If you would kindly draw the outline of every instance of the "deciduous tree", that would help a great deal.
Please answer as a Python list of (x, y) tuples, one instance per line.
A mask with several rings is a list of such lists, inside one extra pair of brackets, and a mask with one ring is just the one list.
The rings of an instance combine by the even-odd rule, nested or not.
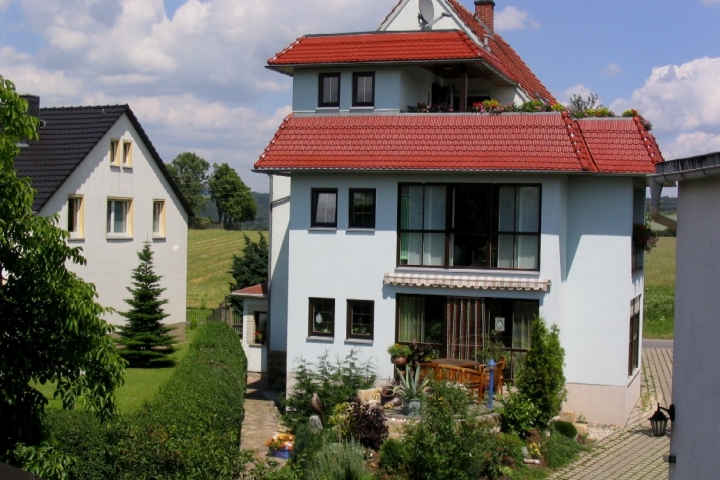
[(221, 222), (226, 226), (230, 226), (232, 224), (254, 219), (257, 211), (257, 207), (248, 187), (242, 181), (235, 170), (230, 167), (226, 162), (220, 165), (213, 164), (214, 171), (210, 177), (208, 182), (211, 198), (215, 203), (217, 207)]
[(190, 152), (184, 152), (175, 157), (171, 163), (167, 164), (167, 168), (171, 176), (195, 214), (198, 216), (207, 203), (207, 198), (206, 194), (207, 190), (208, 172), (210, 166), (208, 162), (194, 153)]
[(128, 320), (126, 325), (120, 328), (118, 343), (124, 347), (120, 351), (120, 355), (129, 362), (131, 367), (144, 367), (167, 366), (175, 363), (168, 357), (176, 350), (173, 346), (174, 340), (169, 333), (172, 329), (163, 325), (160, 321), (168, 316), (162, 309), (162, 305), (167, 304), (169, 300), (159, 298), (164, 289), (159, 284), (161, 277), (154, 273), (153, 264), (153, 255), (150, 244), (146, 242), (143, 248), (138, 254), (141, 263), (133, 270), (134, 288), (127, 288), (132, 295), (131, 299), (124, 300), (132, 307), (129, 311), (120, 313)]
[[(234, 282), (230, 284), (230, 290), (232, 291), (263, 283), (268, 281), (268, 245), (265, 236), (261, 234), (257, 243), (251, 241), (246, 233), (244, 236), (245, 246), (242, 251), (243, 255), (232, 255), (232, 267), (229, 273), (233, 276)], [(242, 300), (236, 297), (230, 297), (230, 302), (237, 308), (242, 309)]]
[(68, 263), (85, 264), (80, 248), (66, 245), (69, 234), (56, 226), (58, 216), (46, 218), (35, 215), (32, 209), (34, 192), (28, 179), (18, 179), (13, 160), (19, 154), (18, 142), (37, 139), (38, 119), (25, 115), (27, 103), (18, 96), (12, 82), (0, 77), (0, 456), (19, 442), (31, 444), (37, 442), (41, 434), (46, 398), (33, 386), (37, 383), (56, 382), (55, 396), (61, 398), (64, 408), (73, 408), (81, 397), (85, 408), (105, 419), (117, 412), (113, 390), (122, 383), (124, 364), (108, 334), (113, 330), (101, 317), (107, 310), (98, 304), (94, 286), (85, 282), (66, 267)]

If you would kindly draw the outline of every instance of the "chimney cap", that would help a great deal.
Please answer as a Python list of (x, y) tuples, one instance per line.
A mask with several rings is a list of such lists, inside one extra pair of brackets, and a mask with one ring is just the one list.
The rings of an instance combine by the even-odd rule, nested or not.
[(491, 4), (489, 5), (495, 6), (495, 1), (493, 0), (475, 0), (474, 3), (476, 5)]

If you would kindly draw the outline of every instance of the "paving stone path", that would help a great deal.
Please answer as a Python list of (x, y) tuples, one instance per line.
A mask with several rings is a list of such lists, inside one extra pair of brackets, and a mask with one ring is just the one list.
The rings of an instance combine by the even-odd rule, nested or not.
[(671, 404), (672, 380), (672, 349), (662, 348), (645, 348), (642, 354), (642, 375), (641, 396), (625, 427), (595, 444), (592, 451), (583, 455), (570, 466), (554, 474), (551, 479), (575, 480), (668, 479), (668, 464), (663, 461), (663, 455), (669, 454), (670, 435), (660, 438), (652, 437), (648, 418), (656, 408), (658, 401), (663, 407)]
[(280, 424), (280, 414), (274, 403), (276, 392), (265, 390), (264, 383), (257, 374), (248, 373), (248, 384), (245, 402), (245, 415), (242, 426), (241, 449), (257, 450), (259, 455), (265, 456), (269, 450), (264, 443), (276, 433), (283, 431)]

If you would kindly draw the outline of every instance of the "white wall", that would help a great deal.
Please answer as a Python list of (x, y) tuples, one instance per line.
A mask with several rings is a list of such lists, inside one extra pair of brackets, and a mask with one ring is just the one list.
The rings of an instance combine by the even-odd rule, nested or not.
[[(70, 239), (70, 245), (82, 247), (87, 266), (67, 265), (85, 280), (95, 284), (101, 305), (125, 312), (130, 307), (123, 301), (131, 296), (126, 289), (132, 282), (132, 271), (140, 263), (137, 255), (146, 240), (151, 242), (154, 258), (155, 273), (163, 277), (160, 284), (167, 290), (161, 296), (170, 302), (163, 307), (168, 316), (163, 323), (172, 324), (186, 321), (187, 233), (187, 214), (127, 117), (123, 115), (51, 198), (39, 213), (44, 216), (60, 213), (60, 227), (66, 228), (68, 194), (84, 195), (84, 239)], [(133, 236), (125, 239), (108, 238), (106, 231), (107, 197), (133, 198)], [(132, 168), (110, 167), (110, 138), (133, 141)], [(153, 200), (165, 200), (166, 218), (166, 238), (152, 238)], [(105, 317), (112, 324), (122, 324), (126, 320), (115, 312)]]
[(670, 466), (670, 479), (702, 479), (717, 478), (720, 464), (716, 446), (720, 425), (720, 411), (716, 403), (720, 395), (720, 356), (717, 348), (720, 344), (720, 257), (720, 219), (717, 211), (720, 200), (720, 176), (679, 182), (679, 196), (675, 306), (675, 323), (672, 400), (677, 410), (672, 432), (670, 454), (676, 455), (677, 463)]
[(291, 183), (289, 177), (272, 175), (270, 179), (271, 184), (270, 199), (271, 220), (269, 236), (270, 259), (269, 286), (268, 299), (270, 306), (269, 317), (269, 346), (272, 351), (286, 351), (287, 347), (288, 281), (289, 226)]
[(267, 345), (258, 345), (249, 343), (249, 339), (253, 338), (254, 332), (251, 327), (254, 325), (255, 312), (267, 312), (268, 304), (265, 298), (257, 298), (247, 297), (243, 299), (243, 336), (241, 344), (248, 360), (248, 372), (262, 373), (267, 371)]
[[(409, 0), (404, 7), (395, 12), (395, 15), (391, 22), (385, 29), (389, 31), (420, 31), (420, 27), (418, 22), (419, 4), (419, 0)], [(432, 30), (457, 29), (458, 25), (454, 19), (450, 17), (444, 17), (432, 26)], [(450, 9), (446, 8), (444, 4), (436, 0), (433, 0), (434, 16), (437, 20), (443, 12), (451, 13)]]

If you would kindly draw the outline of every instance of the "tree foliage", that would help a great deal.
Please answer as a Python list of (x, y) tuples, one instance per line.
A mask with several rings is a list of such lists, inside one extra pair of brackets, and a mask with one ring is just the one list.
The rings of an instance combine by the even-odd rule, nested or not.
[(0, 451), (0, 455), (19, 442), (35, 444), (41, 436), (46, 399), (32, 384), (56, 381), (55, 396), (61, 398), (64, 408), (73, 408), (81, 396), (86, 409), (106, 419), (117, 412), (113, 390), (121, 384), (124, 364), (108, 334), (113, 330), (100, 316), (107, 311), (96, 302), (97, 294), (93, 285), (85, 282), (67, 268), (66, 263), (85, 264), (79, 248), (66, 245), (69, 234), (56, 226), (57, 217), (46, 218), (35, 215), (32, 209), (34, 192), (28, 179), (19, 179), (13, 162), (19, 152), (18, 143), (25, 139), (37, 139), (38, 119), (25, 115), (27, 103), (18, 96), (12, 83), (0, 76), (0, 316)]
[(197, 215), (204, 208), (207, 202), (206, 192), (208, 187), (208, 172), (210, 165), (206, 160), (191, 152), (183, 152), (176, 157), (166, 166), (175, 183), (182, 193), (193, 211)]
[(215, 203), (219, 214), (221, 223), (226, 226), (245, 221), (255, 219), (257, 208), (249, 188), (242, 181), (235, 170), (226, 163), (220, 165), (213, 164), (214, 170), (208, 181), (211, 198)]
[(153, 268), (153, 255), (150, 245), (147, 241), (138, 255), (140, 262), (137, 268), (133, 270), (134, 288), (127, 288), (132, 295), (131, 299), (124, 300), (133, 308), (120, 314), (128, 320), (126, 325), (120, 328), (118, 343), (124, 347), (119, 350), (121, 356), (128, 361), (131, 367), (167, 366), (174, 363), (169, 357), (176, 350), (173, 346), (174, 340), (169, 333), (172, 329), (163, 325), (160, 321), (169, 316), (162, 310), (162, 305), (168, 303), (168, 299), (161, 299), (160, 295), (166, 289), (159, 286), (159, 282), (162, 277), (155, 274)]
[(554, 325), (548, 330), (547, 326), (542, 318), (536, 317), (533, 321), (531, 327), (531, 344), (523, 367), (515, 382), (522, 397), (528, 400), (539, 409), (536, 422), (536, 427), (545, 428), (553, 417), (559, 414), (567, 394), (563, 369), (564, 365), (564, 350), (560, 344), (558, 327)]
[[(230, 284), (230, 291), (241, 289), (269, 281), (268, 280), (268, 245), (264, 235), (260, 233), (260, 237), (257, 243), (253, 242), (245, 233), (244, 236), (245, 246), (242, 251), (242, 255), (232, 255), (232, 266), (229, 272), (232, 276), (235, 282)], [(229, 300), (238, 308), (242, 308), (242, 300), (237, 297), (230, 297)]]

